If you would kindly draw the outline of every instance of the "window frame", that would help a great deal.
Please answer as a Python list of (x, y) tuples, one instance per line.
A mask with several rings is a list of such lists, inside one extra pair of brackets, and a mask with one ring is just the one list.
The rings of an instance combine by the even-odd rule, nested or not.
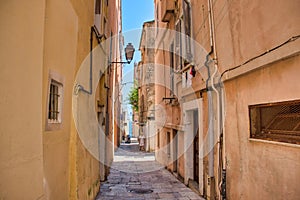
[[(63, 109), (64, 101), (64, 84), (65, 78), (56, 72), (52, 71), (49, 71), (48, 81), (47, 90), (47, 94), (46, 111), (45, 116), (46, 114), (45, 121), (45, 130), (48, 131), (52, 131), (59, 130), (62, 128), (63, 120), (63, 113), (64, 107)], [(49, 119), (49, 112), (50, 112), (49, 108), (51, 97), (51, 85), (54, 85), (58, 87), (58, 94), (59, 96), (57, 100), (57, 110), (59, 114), (56, 120), (54, 119)]]
[(177, 20), (177, 22), (175, 24), (175, 41), (174, 45), (175, 59), (174, 65), (176, 70), (182, 70), (183, 66), (182, 57), (182, 24), (183, 23), (182, 16)]
[(168, 158), (171, 158), (171, 132), (169, 131), (168, 130), (166, 135), (167, 139), (167, 154)]
[(174, 56), (175, 58), (174, 50), (175, 46), (173, 40), (172, 43), (170, 45), (169, 55), (170, 59), (170, 96), (173, 96), (174, 94), (174, 88), (175, 90), (174, 83), (174, 72), (175, 64), (175, 60)]
[(101, 11), (102, 7), (102, 0), (95, 0), (95, 15), (99, 15), (102, 13), (102, 9)]
[(62, 84), (61, 84), (53, 79), (51, 79), (50, 84), (49, 98), (48, 111), (48, 123), (61, 123), (61, 106), (60, 102), (61, 98)]
[(160, 131), (161, 130), (157, 129), (157, 145), (156, 143), (157, 149), (160, 149)]
[(184, 32), (183, 47), (183, 52), (185, 57), (183, 62), (185, 66), (192, 62), (193, 58), (193, 50), (192, 43), (191, 39), (193, 34), (192, 25), (192, 9), (191, 4), (189, 0), (182, 0), (182, 7), (183, 11), (182, 20), (183, 21), (182, 25), (182, 31)]
[[(298, 130), (300, 127), (300, 100), (293, 100), (291, 101), (283, 101), (279, 102), (250, 105), (248, 106), (249, 118), (249, 139), (254, 140), (258, 139), (259, 140), (269, 141), (282, 143), (287, 144), (295, 144), (300, 145), (300, 131)], [(292, 117), (296, 114), (296, 118), (299, 118), (296, 126), (297, 130), (288, 130), (283, 128), (285, 127), (280, 127), (280, 123), (281, 124), (287, 125), (282, 121), (287, 119), (281, 116), (283, 115), (287, 115), (287, 117)], [(295, 105), (299, 107), (299, 111), (295, 113), (281, 114), (286, 110), (291, 110), (291, 106), (295, 106)], [(262, 114), (263, 109), (267, 109), (272, 110), (271, 114), (265, 114), (267, 113)], [(276, 129), (270, 128), (272, 125), (278, 128)], [(265, 116), (267, 116), (271, 119), (267, 120)], [(265, 127), (264, 126), (265, 124), (269, 124)], [(285, 106), (287, 108), (281, 108)], [(279, 119), (282, 117), (284, 119)], [(268, 123), (265, 122), (268, 121)]]

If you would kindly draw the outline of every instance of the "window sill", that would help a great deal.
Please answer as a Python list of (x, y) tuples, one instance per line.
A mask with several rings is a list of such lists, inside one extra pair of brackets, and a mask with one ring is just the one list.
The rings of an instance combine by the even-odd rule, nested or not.
[(62, 129), (62, 123), (60, 122), (53, 122), (49, 123), (50, 122), (46, 123), (45, 131), (58, 131)]
[(250, 143), (251, 142), (254, 142), (270, 144), (276, 145), (283, 146), (291, 147), (300, 148), (300, 145), (298, 144), (294, 144), (281, 142), (273, 141), (265, 140), (261, 139), (249, 138)]
[(48, 125), (55, 124), (61, 124), (61, 122), (59, 121), (48, 121)]

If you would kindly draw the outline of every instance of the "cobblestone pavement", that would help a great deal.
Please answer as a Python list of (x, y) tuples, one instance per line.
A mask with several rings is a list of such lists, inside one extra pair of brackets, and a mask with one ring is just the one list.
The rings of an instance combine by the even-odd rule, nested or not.
[(176, 199), (180, 200), (199, 199), (203, 199), (178, 180), (168, 171), (161, 165), (155, 161), (154, 154), (152, 153), (145, 153), (137, 151), (138, 147), (136, 144), (122, 144), (116, 153), (107, 181), (101, 183), (100, 191), (95, 200), (104, 200), (108, 199), (119, 200), (124, 200), (129, 199), (133, 200), (168, 199), (172, 200)]

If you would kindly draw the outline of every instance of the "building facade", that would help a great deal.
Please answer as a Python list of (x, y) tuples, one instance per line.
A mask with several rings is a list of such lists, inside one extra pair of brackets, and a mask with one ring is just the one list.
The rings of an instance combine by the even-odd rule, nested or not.
[(300, 28), (299, 23), (300, 15), (298, 11), (299, 1), (293, 0), (283, 2), (263, 1), (242, 1), (186, 0), (155, 0), (155, 11), (156, 42), (155, 51), (155, 79), (156, 159), (201, 195), (210, 200), (221, 197), (229, 199), (256, 199), (258, 194), (260, 199), (297, 199), (300, 195), (298, 191), (300, 174), (298, 164), (300, 160), (299, 137), (300, 84), (296, 76), (300, 73), (299, 62), (299, 38)]
[(154, 108), (155, 102), (155, 87), (154, 56), (155, 48), (148, 48), (150, 43), (154, 43), (154, 32), (152, 31), (155, 25), (155, 21), (144, 22), (143, 26), (140, 43), (139, 49), (141, 53), (141, 60), (138, 64), (137, 74), (138, 78), (139, 100), (139, 108), (138, 112), (139, 130), (140, 130), (139, 135), (145, 137), (145, 151), (155, 151), (155, 112)]
[[(108, 38), (121, 32), (121, 1), (98, 0), (86, 2), (75, 0), (56, 0), (48, 1), (43, 0), (27, 3), (18, 1), (0, 2), (1, 17), (0, 23), (3, 28), (0, 32), (1, 38), (0, 54), (1, 58), (1, 90), (3, 95), (0, 99), (1, 117), (0, 139), (1, 143), (0, 169), (0, 199), (94, 199), (99, 190), (101, 180), (105, 179), (113, 154), (114, 135), (117, 135), (116, 122), (111, 125), (107, 125), (108, 121), (115, 121), (118, 110), (113, 111), (111, 100), (103, 97), (113, 97), (121, 75), (121, 69), (115, 66), (113, 70), (106, 70), (109, 60), (103, 52), (113, 52), (115, 59), (119, 60), (121, 42), (117, 41), (113, 46), (107, 46), (98, 47)], [(93, 128), (89, 137), (97, 141), (101, 136), (113, 141), (97, 144), (89, 149), (88, 142), (84, 139), (85, 133), (82, 129), (88, 125)], [(89, 122), (84, 119), (85, 108), (90, 108), (89, 115), (93, 116)], [(100, 134), (100, 128), (107, 132), (106, 137)], [(115, 100), (114, 104), (117, 109), (119, 101)]]

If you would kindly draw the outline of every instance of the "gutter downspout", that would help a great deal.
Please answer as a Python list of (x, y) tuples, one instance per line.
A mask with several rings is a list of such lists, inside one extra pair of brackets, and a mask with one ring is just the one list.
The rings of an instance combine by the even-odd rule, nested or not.
[[(209, 177), (212, 178), (214, 177), (214, 152), (215, 136), (221, 136), (221, 131), (223, 127), (221, 123), (223, 120), (223, 109), (222, 111), (223, 105), (223, 96), (220, 95), (220, 92), (222, 93), (222, 87), (219, 92), (216, 88), (214, 82), (218, 71), (217, 58), (216, 45), (214, 20), (213, 9), (213, 4), (212, 0), (208, 0), (209, 17), (210, 35), (210, 40), (211, 50), (206, 57), (205, 65), (208, 71), (208, 78), (206, 82), (207, 91), (208, 91), (209, 114), (209, 148), (211, 148), (208, 159), (209, 159)], [(213, 52), (214, 72), (210, 75), (209, 64), (209, 57)], [(214, 124), (214, 100), (213, 96), (212, 91), (216, 94), (216, 127)], [(221, 138), (219, 141), (219, 149), (221, 146)], [(218, 194), (219, 198), (221, 198), (221, 193)], [(209, 86), (209, 81), (211, 85), (211, 89)], [(212, 187), (213, 191), (216, 189)], [(217, 157), (220, 157), (219, 153)], [(214, 187), (216, 185), (211, 185)], [(221, 182), (223, 181), (218, 180)]]
[[(219, 187), (218, 193), (219, 199), (226, 199), (226, 165), (225, 142), (224, 144), (225, 139), (224, 128), (223, 130), (225, 113), (224, 111), (225, 99), (224, 89), (223, 86), (219, 81), (218, 84), (218, 88), (217, 90), (214, 84), (214, 82), (215, 76), (217, 72), (218, 68), (217, 58), (216, 41), (215, 28), (214, 19), (213, 8), (213, 4), (212, 0), (209, 0), (210, 11), (211, 23), (211, 27), (212, 33), (214, 58), (213, 59), (216, 73), (212, 75), (212, 79), (211, 84), (213, 90), (215, 91), (216, 95), (217, 106), (216, 110), (217, 118), (216, 135), (219, 139), (218, 140), (218, 146), (219, 150), (218, 157), (219, 166), (220, 164), (221, 166), (222, 171), (218, 173), (218, 189)], [(219, 161), (220, 159), (222, 159), (220, 163)]]
[(95, 25), (93, 25), (92, 27), (91, 25), (90, 40), (90, 63), (89, 86), (89, 90), (86, 90), (81, 84), (77, 84), (75, 87), (76, 94), (80, 91), (81, 91), (89, 95), (92, 95), (93, 91), (93, 85), (92, 81), (93, 71), (93, 34), (94, 32), (97, 39), (98, 44), (100, 44), (103, 37), (105, 38), (105, 35), (100, 35)]
[[(214, 83), (214, 77), (216, 73), (216, 68), (213, 73), (214, 74), (210, 74), (209, 63), (209, 57), (214, 51), (214, 46), (213, 25), (211, 0), (208, 0), (209, 16), (210, 36), (210, 43), (211, 49), (206, 58), (205, 66), (207, 67), (208, 73), (208, 78), (206, 82), (206, 85), (208, 93), (208, 106), (209, 114), (208, 112), (209, 124), (209, 129), (208, 127), (209, 135), (209, 151), (210, 149), (208, 160), (209, 158), (209, 165), (208, 174), (210, 178), (214, 177), (214, 153), (213, 149), (214, 143), (214, 122), (213, 101), (212, 90)], [(209, 87), (209, 83), (211, 84), (211, 88)]]

